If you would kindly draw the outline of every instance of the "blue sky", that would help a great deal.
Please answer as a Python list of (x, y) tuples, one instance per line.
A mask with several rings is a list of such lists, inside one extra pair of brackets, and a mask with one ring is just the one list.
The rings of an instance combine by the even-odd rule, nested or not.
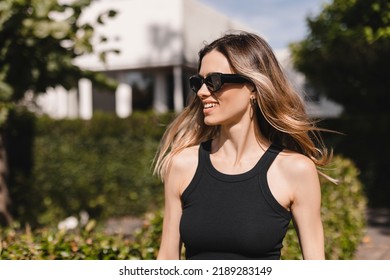
[(322, 10), (323, 4), (329, 3), (331, 0), (198, 0), (229, 16), (238, 21), (243, 23), (257, 33), (265, 38), (274, 49), (282, 49), (287, 47), (290, 42), (298, 41), (304, 38), (307, 33), (305, 18), (310, 15), (316, 15)]

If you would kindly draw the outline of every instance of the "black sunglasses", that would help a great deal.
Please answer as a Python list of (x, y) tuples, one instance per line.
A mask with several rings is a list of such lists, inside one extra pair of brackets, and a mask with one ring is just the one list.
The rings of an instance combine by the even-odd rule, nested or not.
[(216, 92), (220, 90), (225, 83), (251, 83), (250, 79), (244, 76), (237, 74), (229, 74), (215, 73), (211, 73), (204, 78), (198, 75), (191, 76), (189, 79), (190, 87), (193, 92), (197, 93), (205, 82), (206, 86), (210, 92)]

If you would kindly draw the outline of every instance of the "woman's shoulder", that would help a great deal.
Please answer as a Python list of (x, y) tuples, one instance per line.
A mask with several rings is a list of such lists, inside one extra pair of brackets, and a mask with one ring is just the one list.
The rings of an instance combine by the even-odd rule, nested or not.
[(316, 167), (313, 161), (308, 157), (300, 153), (288, 150), (284, 150), (280, 153), (280, 157), (278, 157), (280, 166), (285, 171), (292, 174), (293, 175), (301, 175), (309, 171), (316, 171)]
[(277, 158), (275, 162), (281, 176), (285, 178), (286, 182), (290, 182), (291, 186), (301, 187), (307, 184), (307, 183), (312, 184), (318, 182), (318, 172), (315, 163), (308, 157), (302, 154), (295, 152), (287, 150), (283, 150)]
[(196, 146), (192, 146), (185, 148), (172, 157), (172, 166), (174, 166), (179, 169), (184, 167), (184, 168), (194, 164), (196, 165), (198, 161), (198, 157), (199, 145), (194, 145)]
[(195, 175), (198, 163), (198, 157), (199, 145), (189, 147), (185, 148), (173, 156), (168, 172), (167, 177), (167, 182), (173, 182), (179, 189), (179, 193), (182, 193), (187, 186)]
[(315, 163), (308, 157), (302, 154), (293, 151), (283, 150), (275, 160), (275, 167), (272, 173), (279, 183), (284, 186), (284, 190), (288, 193), (291, 203), (297, 200), (297, 198), (304, 197), (308, 199), (315, 196), (318, 191), (320, 186), (319, 181), (318, 172)]

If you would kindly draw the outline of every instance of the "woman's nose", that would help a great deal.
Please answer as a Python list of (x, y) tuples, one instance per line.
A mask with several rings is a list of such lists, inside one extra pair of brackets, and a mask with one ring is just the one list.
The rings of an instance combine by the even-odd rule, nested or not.
[(197, 96), (202, 99), (211, 95), (211, 93), (205, 84), (203, 83), (199, 90), (198, 89)]

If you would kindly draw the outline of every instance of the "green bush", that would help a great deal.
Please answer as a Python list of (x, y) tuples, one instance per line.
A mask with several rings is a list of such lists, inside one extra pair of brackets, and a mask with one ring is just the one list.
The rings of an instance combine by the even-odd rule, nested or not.
[(160, 245), (162, 233), (163, 215), (163, 211), (159, 209), (158, 211), (152, 212), (146, 214), (143, 227), (138, 230), (135, 235), (135, 241), (132, 248), (139, 253), (139, 259), (152, 260), (157, 258), (158, 250)]
[(90, 220), (87, 224), (81, 226), (79, 221), (75, 228), (71, 229), (62, 229), (48, 228), (32, 229), (27, 225), (23, 230), (18, 222), (7, 228), (0, 228), (0, 260), (106, 260), (151, 260), (156, 259), (160, 242), (162, 230), (162, 211), (157, 211), (144, 214), (144, 225), (132, 235), (114, 234), (109, 234), (105, 233), (105, 229), (98, 225), (95, 220)]
[[(76, 215), (81, 211), (87, 211), (91, 217), (100, 221), (110, 217), (126, 215), (142, 216), (145, 212), (162, 207), (163, 188), (160, 181), (152, 175), (151, 164), (166, 123), (169, 122), (170, 115), (156, 115), (152, 112), (146, 113), (135, 112), (132, 116), (126, 119), (120, 119), (111, 114), (95, 113), (93, 120), (55, 120), (45, 117), (36, 118), (34, 122), (28, 122), (33, 128), (35, 135), (32, 142), (30, 167), (19, 172), (13, 173), (10, 189), (13, 203), (13, 213), (17, 220), (23, 223), (28, 223), (34, 227), (42, 226), (54, 226), (60, 220), (72, 215)], [(18, 171), (11, 166), (11, 170)]]
[[(23, 231), (19, 226), (15, 226), (4, 229), (0, 228), (0, 260), (54, 260), (58, 259), (65, 260), (116, 260), (139, 259), (140, 252), (132, 248), (132, 239), (128, 237), (119, 235), (106, 235), (103, 231), (95, 229), (95, 221), (91, 220), (86, 226), (70, 231), (49, 229), (45, 228), (37, 230), (32, 230), (28, 226)], [(140, 248), (140, 246), (134, 246)]]

